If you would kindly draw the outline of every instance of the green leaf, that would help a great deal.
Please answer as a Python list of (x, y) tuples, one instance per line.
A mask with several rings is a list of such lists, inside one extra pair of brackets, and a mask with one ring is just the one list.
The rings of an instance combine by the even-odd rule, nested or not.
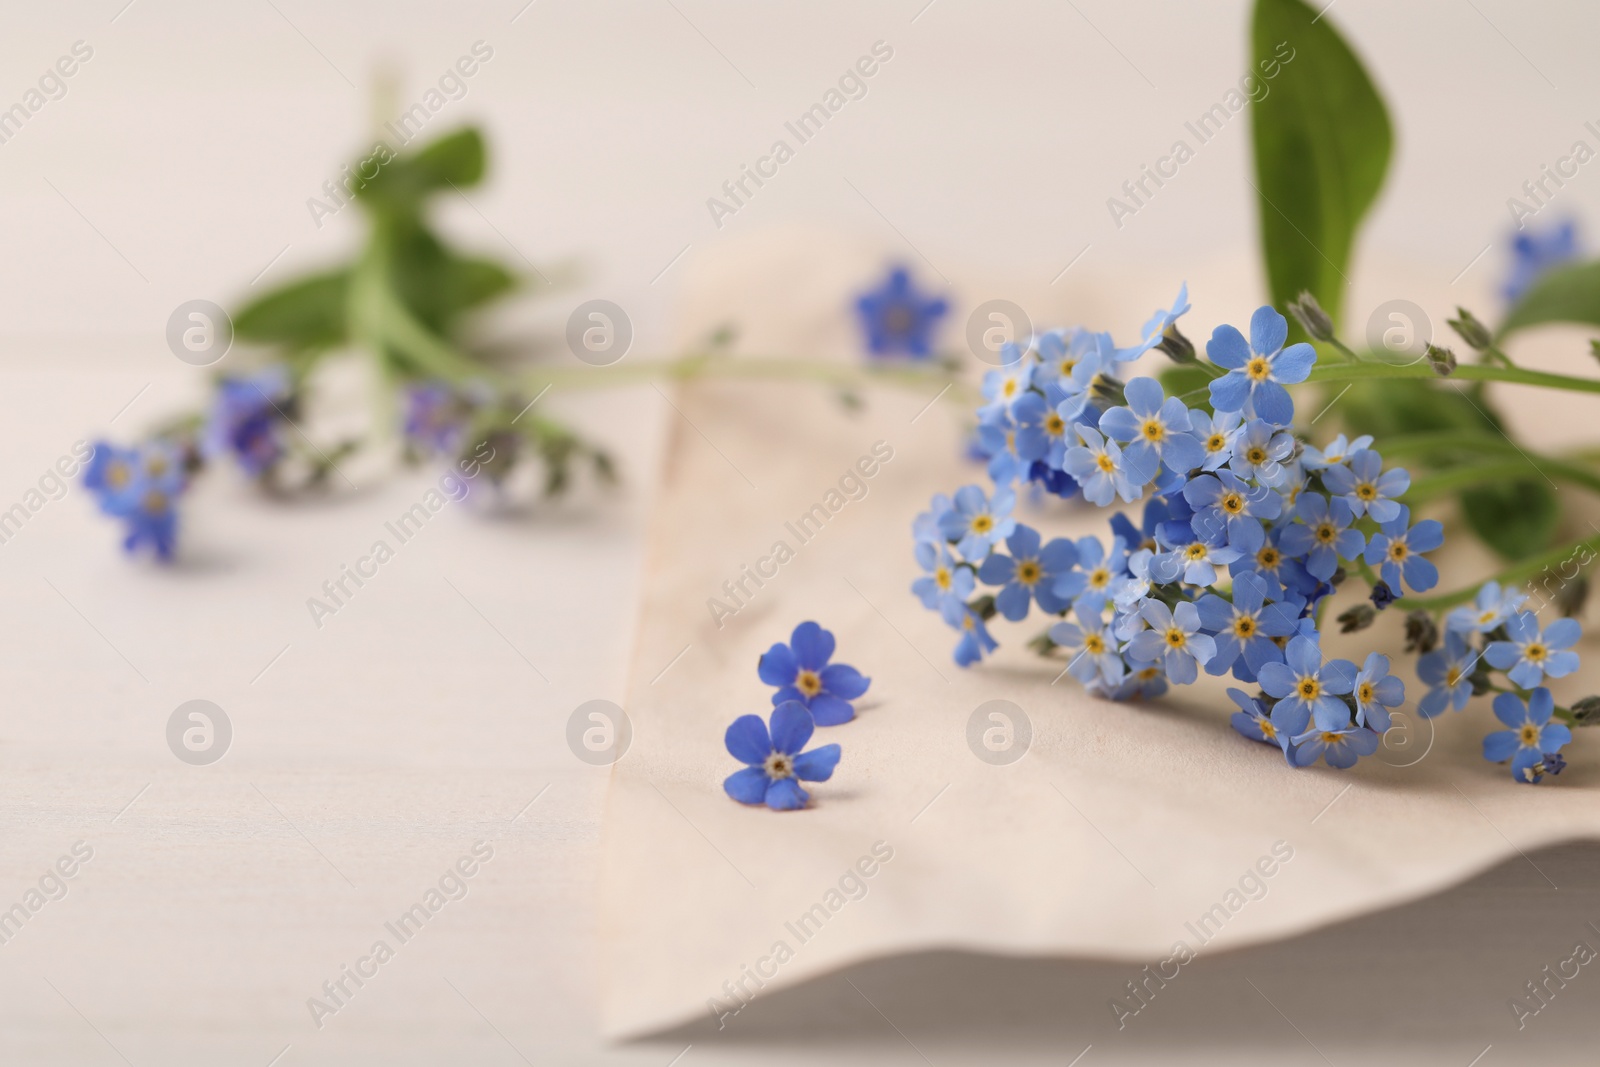
[(336, 347), (346, 340), (346, 300), (349, 283), (349, 271), (342, 270), (307, 276), (272, 291), (245, 307), (233, 316), (234, 335), (249, 341), (282, 345), (292, 349), (309, 350)]
[[(1355, 232), (1382, 185), (1392, 147), (1391, 127), (1383, 101), (1357, 58), (1333, 27), (1332, 20), (1300, 0), (1257, 0), (1252, 27), (1252, 52), (1267, 95), (1250, 106), (1263, 248), (1272, 301), (1281, 309), (1302, 290), (1311, 291), (1337, 325)], [(1290, 324), (1297, 337), (1302, 333), (1297, 324)], [(1266, 77), (1276, 64), (1277, 77)]]
[(1557, 496), (1547, 483), (1530, 479), (1522, 479), (1501, 484), (1482, 486), (1463, 492), (1460, 497), (1463, 514), (1476, 536), (1506, 560), (1519, 560), (1547, 547), (1552, 541), (1558, 527), (1561, 511)]
[(417, 151), (399, 156), (382, 165), (375, 176), (357, 187), (357, 195), (363, 202), (386, 212), (413, 213), (425, 196), (448, 186), (467, 188), (480, 182), (486, 170), (486, 152), (482, 134), (475, 128), (469, 127), (442, 137)]
[(1181, 398), (1188, 407), (1211, 412), (1209, 385), (1214, 377), (1200, 366), (1191, 364), (1182, 364), (1169, 367), (1158, 376), (1166, 395)]
[(396, 293), (404, 303), (429, 329), (443, 337), (449, 337), (456, 321), (461, 314), (510, 290), (516, 283), (515, 276), (491, 260), (456, 255), (427, 230), (419, 227), (396, 239), (392, 277)]
[(1503, 338), (1520, 329), (1546, 323), (1576, 323), (1600, 326), (1600, 261), (1553, 268), (1539, 278), (1510, 312), (1500, 327), (1498, 337)]

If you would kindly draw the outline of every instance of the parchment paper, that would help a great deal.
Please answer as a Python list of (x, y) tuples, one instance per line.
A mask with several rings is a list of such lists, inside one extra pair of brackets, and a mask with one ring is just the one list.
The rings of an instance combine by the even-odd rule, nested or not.
[[(1542, 843), (1600, 835), (1600, 762), (1579, 743), (1558, 786), (1519, 787), (1478, 752), (1493, 719), (1484, 701), (1431, 727), (1409, 715), (1379, 754), (1350, 771), (1288, 769), (1278, 751), (1234, 734), (1222, 683), (1185, 689), (1151, 705), (1100, 702), (1021, 647), (1046, 621), (994, 625), (1006, 649), (979, 669), (961, 670), (949, 659), (956, 635), (912, 596), (911, 520), (932, 494), (982, 480), (982, 470), (961, 461), (962, 413), (922, 395), (873, 390), (864, 412), (847, 412), (826, 389), (805, 384), (695, 384), (670, 397), (678, 415), (658, 497), (629, 699), (633, 745), (614, 770), (606, 818), (602, 909), (606, 1024), (613, 1035), (641, 1034), (704, 1013), (736, 1028), (742, 1000), (871, 956), (937, 947), (1125, 959), (1171, 970), (1182, 956), (1273, 939), (1424, 895)], [(819, 730), (813, 744), (840, 742), (844, 755), (831, 781), (813, 784), (811, 808), (784, 814), (734, 804), (720, 785), (740, 765), (724, 751), (722, 733), (736, 715), (769, 712), (769, 691), (755, 676), (758, 655), (808, 618), (837, 635), (837, 655), (874, 679), (855, 722)], [(979, 706), (1000, 698), (1022, 708), (1032, 729), (1025, 756), (1005, 766), (979, 759), (968, 726)], [(802, 544), (792, 525), (876, 447), (893, 455)], [(1109, 511), (1058, 506), (1027, 518), (1050, 534), (1105, 534)], [(794, 551), (759, 588), (747, 577), (738, 612), (715, 623), (708, 599), (735, 605), (723, 582), (736, 583), (781, 541)], [(1413, 702), (1422, 694), (1389, 620), (1364, 647), (1391, 646)], [(799, 321), (782, 325), (803, 343), (828, 333)]]

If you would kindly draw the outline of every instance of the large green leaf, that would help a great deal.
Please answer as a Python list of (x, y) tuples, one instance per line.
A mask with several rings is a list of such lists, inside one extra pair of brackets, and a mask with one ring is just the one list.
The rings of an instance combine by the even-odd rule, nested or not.
[(483, 137), (476, 128), (468, 127), (440, 138), (414, 152), (405, 153), (381, 165), (376, 175), (357, 188), (357, 195), (370, 205), (391, 212), (415, 211), (425, 197), (448, 186), (466, 188), (480, 182), (486, 170), (486, 152)]
[(1460, 498), (1463, 513), (1473, 531), (1482, 541), (1507, 560), (1525, 559), (1553, 542), (1559, 524), (1561, 509), (1556, 493), (1547, 482), (1533, 477), (1509, 482), (1482, 486), (1463, 492)]
[[(1281, 309), (1304, 289), (1313, 293), (1337, 324), (1356, 230), (1382, 185), (1391, 152), (1392, 134), (1385, 106), (1359, 60), (1335, 30), (1331, 19), (1299, 0), (1257, 0), (1253, 21), (1251, 54), (1268, 95), (1250, 106), (1263, 248), (1272, 301)], [(1275, 63), (1278, 76), (1265, 78)]]
[(1535, 325), (1558, 322), (1586, 324), (1600, 326), (1600, 261), (1553, 268), (1540, 277), (1510, 312), (1499, 328), (1499, 336), (1503, 338), (1515, 331)]
[(346, 299), (349, 281), (349, 271), (339, 270), (304, 277), (272, 291), (248, 305), (233, 316), (234, 333), (244, 340), (281, 345), (300, 351), (336, 347), (346, 339)]

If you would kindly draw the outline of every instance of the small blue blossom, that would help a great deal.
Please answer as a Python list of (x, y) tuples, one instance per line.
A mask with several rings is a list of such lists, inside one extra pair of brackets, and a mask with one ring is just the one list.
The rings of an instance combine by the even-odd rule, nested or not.
[(287, 453), (280, 431), (287, 418), (285, 405), (292, 403), (290, 379), (286, 368), (275, 366), (251, 376), (221, 380), (205, 434), (205, 452), (209, 456), (232, 454), (250, 477), (261, 477)]
[(1288, 332), (1286, 319), (1270, 306), (1262, 306), (1251, 318), (1251, 336), (1248, 344), (1238, 329), (1230, 325), (1218, 326), (1207, 346), (1207, 354), (1211, 361), (1229, 372), (1209, 384), (1212, 406), (1218, 411), (1243, 411), (1277, 426), (1287, 426), (1293, 421), (1294, 405), (1283, 385), (1305, 382), (1316, 360), (1316, 352), (1310, 344), (1302, 342), (1283, 348)]
[(1401, 506), (1395, 499), (1404, 494), (1410, 486), (1410, 474), (1401, 467), (1382, 472), (1382, 456), (1370, 449), (1364, 449), (1351, 455), (1347, 466), (1334, 466), (1326, 469), (1322, 475), (1324, 484), (1333, 494), (1343, 497), (1357, 518), (1365, 514), (1380, 524), (1392, 521), (1400, 512)]
[(1065, 621), (1054, 624), (1048, 634), (1051, 641), (1062, 648), (1082, 650), (1071, 660), (1067, 669), (1079, 682), (1087, 685), (1097, 682), (1109, 687), (1117, 686), (1124, 677), (1126, 666), (1120, 654), (1120, 646), (1099, 609), (1080, 605), (1074, 610), (1079, 623)]
[(1015, 356), (1005, 365), (986, 372), (982, 381), (982, 395), (991, 402), (978, 410), (980, 417), (999, 411), (1009, 412), (1012, 405), (1023, 398), (1029, 391), (1036, 365), (1022, 353), (1017, 345), (1010, 343), (1002, 347), (1003, 354)]
[[(988, 411), (977, 427), (979, 445), (988, 458), (987, 473), (996, 486), (1012, 486), (1041, 455), (1023, 456), (1018, 449), (1018, 428), (1010, 413), (1002, 408)], [(1026, 397), (1037, 398), (1037, 394), (1029, 393)]]
[(951, 599), (944, 602), (941, 608), (941, 614), (945, 621), (961, 634), (953, 654), (956, 663), (964, 668), (980, 661), (983, 655), (995, 650), (999, 645), (989, 633), (982, 618), (972, 609), (956, 600)]
[(1202, 474), (1189, 481), (1183, 491), (1184, 498), (1195, 511), (1192, 525), (1197, 531), (1225, 532), (1228, 546), (1251, 555), (1263, 546), (1266, 537), (1260, 520), (1276, 519), (1282, 511), (1282, 499), (1268, 488), (1249, 485), (1229, 470), (1220, 470), (1215, 474)]
[(1060, 389), (1052, 383), (1045, 386), (1046, 393), (1030, 392), (1013, 406), (1013, 416), (1017, 427), (1015, 451), (1030, 463), (1041, 460), (1051, 467), (1058, 469), (1062, 467), (1066, 450), (1072, 442), (1069, 433), (1071, 421), (1059, 411), (1062, 405)]
[(1350, 722), (1350, 710), (1340, 696), (1351, 692), (1357, 671), (1354, 664), (1347, 660), (1339, 659), (1323, 663), (1321, 650), (1312, 639), (1297, 635), (1289, 641), (1285, 649), (1286, 663), (1265, 663), (1258, 674), (1262, 690), (1279, 701), (1273, 709), (1274, 721), (1295, 735), (1302, 734), (1313, 719), (1320, 731), (1343, 730)]
[(985, 584), (1004, 586), (994, 601), (999, 614), (1012, 621), (1019, 621), (1027, 615), (1030, 601), (1037, 600), (1042, 611), (1057, 615), (1068, 607), (1071, 598), (1055, 592), (1058, 579), (1077, 564), (1077, 548), (1067, 539), (1057, 538), (1042, 546), (1039, 532), (1019, 523), (1006, 542), (1011, 555), (995, 552), (983, 563), (978, 576)]
[(1187, 472), (1200, 465), (1205, 459), (1205, 449), (1192, 434), (1189, 410), (1178, 398), (1166, 398), (1160, 383), (1153, 378), (1137, 377), (1127, 383), (1124, 393), (1128, 405), (1109, 409), (1102, 414), (1098, 428), (1108, 436), (1126, 445), (1124, 453), (1130, 462), (1154, 474), (1162, 463), (1175, 472)]
[(1166, 550), (1153, 558), (1150, 565), (1151, 579), (1162, 583), (1178, 581), (1200, 586), (1210, 586), (1217, 581), (1217, 567), (1229, 565), (1247, 554), (1227, 544), (1227, 529), (1204, 530), (1189, 521), (1163, 523), (1157, 530), (1157, 542)]
[(929, 575), (913, 582), (912, 590), (929, 610), (939, 610), (946, 599), (953, 598), (963, 603), (971, 596), (976, 581), (971, 567), (958, 564), (946, 544), (919, 540), (915, 547), (917, 561)]
[(1216, 653), (1216, 646), (1212, 637), (1202, 632), (1199, 614), (1195, 604), (1181, 601), (1173, 610), (1160, 601), (1150, 600), (1144, 603), (1140, 613), (1151, 628), (1134, 636), (1128, 644), (1129, 654), (1138, 660), (1161, 663), (1168, 678), (1176, 684), (1189, 684), (1195, 681), (1199, 666), (1208, 663)]
[(1390, 674), (1390, 661), (1387, 656), (1374, 652), (1368, 655), (1356, 677), (1351, 691), (1356, 704), (1355, 722), (1383, 734), (1391, 727), (1390, 709), (1398, 706), (1405, 700), (1405, 688), (1402, 680)]
[(810, 799), (808, 792), (799, 785), (800, 781), (825, 781), (830, 778), (841, 756), (841, 747), (837, 743), (824, 745), (807, 752), (801, 751), (814, 732), (813, 715), (799, 701), (786, 701), (775, 707), (771, 715), (771, 728), (758, 715), (745, 715), (735, 720), (726, 731), (725, 744), (730, 754), (748, 766), (728, 777), (724, 783), (725, 792), (738, 802), (749, 805), (764, 804), (772, 810), (794, 810), (804, 807)]
[(1093, 428), (1078, 424), (1076, 431), (1082, 443), (1067, 450), (1065, 457), (1065, 470), (1078, 482), (1085, 499), (1099, 506), (1108, 505), (1115, 496), (1130, 503), (1140, 499), (1143, 486), (1149, 482), (1155, 471), (1144, 467)]
[(1360, 757), (1370, 755), (1376, 751), (1380, 740), (1379, 735), (1370, 729), (1349, 725), (1333, 730), (1312, 729), (1293, 737), (1295, 765), (1303, 767), (1313, 765), (1319, 757), (1324, 759), (1328, 766), (1338, 769), (1347, 769), (1355, 764)]
[[(1079, 365), (1086, 363), (1092, 371), (1097, 372), (1104, 366), (1100, 356), (1104, 349), (1097, 335), (1075, 326), (1071, 331), (1051, 330), (1040, 336), (1037, 343), (1039, 365), (1035, 375), (1035, 383), (1056, 384), (1065, 390), (1073, 379)], [(1082, 394), (1082, 387), (1072, 391)]]
[(949, 309), (943, 298), (924, 295), (918, 291), (906, 269), (895, 267), (879, 288), (863, 293), (855, 303), (871, 354), (881, 356), (903, 353), (914, 359), (927, 359), (932, 353), (932, 338), (939, 321)]
[(1432, 718), (1447, 710), (1459, 710), (1465, 706), (1473, 694), (1472, 673), (1480, 654), (1468, 645), (1459, 632), (1446, 630), (1443, 647), (1422, 655), (1419, 659), (1416, 668), (1419, 679), (1431, 688), (1418, 703), (1419, 714), (1425, 718)]
[(1190, 409), (1191, 431), (1200, 443), (1205, 457), (1201, 467), (1204, 471), (1214, 471), (1229, 463), (1233, 456), (1234, 444), (1240, 433), (1243, 416), (1236, 412), (1218, 412), (1210, 414), (1200, 409)]
[(1525, 230), (1513, 236), (1511, 249), (1513, 256), (1510, 271), (1502, 286), (1502, 293), (1508, 303), (1516, 304), (1541, 276), (1552, 268), (1577, 259), (1580, 253), (1575, 224), (1570, 219), (1543, 233)]
[(1368, 449), (1375, 439), (1370, 435), (1359, 436), (1352, 441), (1347, 441), (1346, 435), (1340, 434), (1324, 449), (1318, 449), (1309, 445), (1304, 446), (1302, 462), (1307, 470), (1318, 471), (1332, 467), (1345, 465), (1352, 454)]
[(1555, 754), (1573, 738), (1567, 725), (1551, 722), (1555, 701), (1549, 690), (1543, 686), (1533, 689), (1526, 703), (1514, 693), (1500, 693), (1493, 702), (1494, 715), (1509, 729), (1488, 734), (1482, 744), (1484, 759), (1496, 763), (1511, 760), (1510, 772), (1514, 780), (1530, 784), (1537, 783), (1545, 754)]
[(1267, 604), (1268, 584), (1259, 575), (1245, 571), (1234, 579), (1231, 602), (1213, 593), (1204, 594), (1196, 603), (1204, 629), (1215, 635), (1216, 653), (1207, 666), (1208, 674), (1221, 675), (1231, 668), (1240, 680), (1254, 682), (1265, 663), (1282, 663), (1283, 653), (1272, 639), (1292, 637), (1296, 632), (1296, 616), (1282, 604)]
[(934, 495), (931, 501), (929, 510), (918, 514), (913, 523), (913, 539), (918, 542), (931, 542), (943, 545), (948, 540), (943, 531), (944, 516), (954, 510), (954, 504), (948, 495), (940, 493)]
[(1114, 701), (1153, 700), (1164, 694), (1168, 688), (1167, 679), (1158, 664), (1134, 664), (1120, 683), (1113, 688), (1094, 683), (1089, 686), (1091, 692), (1097, 692)]
[(1509, 640), (1491, 642), (1485, 649), (1484, 657), (1493, 668), (1506, 672), (1511, 682), (1521, 689), (1531, 689), (1541, 684), (1545, 678), (1560, 678), (1572, 673), (1579, 665), (1579, 655), (1569, 649), (1581, 635), (1581, 626), (1575, 618), (1560, 618), (1541, 631), (1535, 613), (1522, 611), (1511, 616), (1504, 625)]
[(1414, 592), (1424, 592), (1433, 588), (1438, 582), (1439, 574), (1436, 566), (1421, 554), (1436, 550), (1443, 544), (1443, 528), (1437, 520), (1423, 520), (1407, 529), (1410, 509), (1400, 505), (1399, 512), (1392, 520), (1381, 523), (1380, 532), (1374, 534), (1365, 551), (1364, 559), (1370, 565), (1381, 564), (1380, 573), (1385, 583), (1397, 592), (1402, 590), (1402, 582)]
[(1188, 299), (1187, 282), (1183, 282), (1170, 309), (1157, 309), (1150, 319), (1146, 321), (1141, 331), (1141, 340), (1132, 346), (1117, 350), (1114, 357), (1117, 362), (1127, 362), (1138, 358), (1159, 344), (1169, 329), (1173, 328), (1177, 319), (1190, 310), (1191, 306)]
[(1480, 588), (1473, 603), (1455, 608), (1446, 619), (1446, 630), (1464, 633), (1490, 633), (1496, 629), (1529, 598), (1515, 586), (1508, 586), (1502, 589), (1498, 582), (1490, 581)]
[(1319, 493), (1311, 492), (1300, 497), (1294, 512), (1301, 522), (1283, 527), (1280, 543), (1283, 550), (1293, 556), (1302, 558), (1307, 571), (1321, 581), (1328, 581), (1337, 570), (1339, 560), (1352, 560), (1360, 556), (1366, 541), (1360, 531), (1349, 528), (1354, 521), (1354, 516), (1347, 502), (1341, 498), (1330, 500)]
[(1056, 593), (1073, 598), (1076, 606), (1089, 606), (1098, 612), (1113, 595), (1117, 579), (1126, 572), (1128, 556), (1123, 538), (1113, 537), (1109, 552), (1095, 537), (1087, 536), (1077, 540), (1079, 569), (1068, 573), (1058, 580)]
[(409, 385), (404, 393), (406, 406), (403, 429), (406, 440), (424, 453), (446, 453), (458, 448), (470, 417), (470, 407), (459, 393), (447, 384), (439, 382), (422, 382)]
[(1010, 514), (1015, 504), (1015, 493), (1008, 489), (998, 487), (991, 500), (977, 485), (969, 485), (956, 492), (951, 510), (941, 516), (941, 529), (947, 540), (957, 542), (958, 549), (966, 559), (976, 562), (986, 558), (993, 546), (1010, 536), (1016, 525)]
[(1295, 451), (1295, 440), (1291, 434), (1280, 431), (1262, 419), (1254, 419), (1245, 424), (1235, 442), (1229, 468), (1240, 477), (1254, 480), (1264, 486), (1281, 486), (1288, 480), (1291, 473), (1289, 466)]
[(1231, 724), (1237, 732), (1249, 739), (1277, 746), (1289, 758), (1289, 737), (1280, 732), (1272, 721), (1268, 710), (1261, 701), (1236, 688), (1229, 687), (1227, 694), (1240, 709), (1231, 715)]
[(779, 688), (772, 698), (774, 706), (795, 700), (807, 708), (817, 725), (830, 726), (850, 721), (856, 714), (850, 701), (864, 695), (871, 681), (849, 665), (828, 663), (836, 649), (834, 636), (815, 622), (806, 620), (795, 628), (789, 644), (776, 643), (758, 659), (758, 675), (764, 683)]
[(84, 483), (96, 496), (100, 510), (124, 522), (124, 550), (132, 554), (147, 543), (160, 561), (172, 560), (177, 534), (177, 500), (187, 488), (188, 476), (183, 449), (173, 443), (159, 438), (145, 442), (136, 449), (121, 449), (99, 442), (84, 473)]

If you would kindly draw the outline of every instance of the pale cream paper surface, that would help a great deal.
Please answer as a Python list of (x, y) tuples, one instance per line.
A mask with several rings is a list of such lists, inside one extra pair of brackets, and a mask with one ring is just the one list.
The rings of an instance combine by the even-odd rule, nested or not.
[[(1443, 720), (1435, 732), (1410, 717), (1407, 732), (1353, 771), (1289, 770), (1276, 750), (1243, 740), (1226, 725), (1231, 708), (1218, 683), (1180, 692), (1152, 705), (1120, 705), (1092, 699), (1054, 664), (1030, 658), (1021, 645), (1046, 623), (994, 624), (1006, 650), (995, 662), (963, 671), (948, 656), (956, 635), (915, 599), (909, 525), (933, 493), (984, 479), (961, 459), (961, 414), (922, 395), (873, 391), (864, 412), (848, 413), (824, 388), (791, 384), (698, 384), (671, 396), (680, 416), (659, 489), (629, 701), (634, 741), (614, 772), (606, 819), (602, 941), (607, 977), (605, 1024), (614, 1035), (637, 1034), (738, 1005), (725, 983), (770, 991), (870, 956), (937, 947), (1158, 961), (1176, 945), (1234, 947), (1279, 937), (1426, 894), (1542, 843), (1600, 834), (1600, 764), (1579, 745), (1559, 787), (1522, 788), (1479, 756), (1480, 737), (1494, 725), (1486, 706)], [(839, 742), (845, 752), (832, 781), (814, 784), (811, 809), (786, 815), (738, 805), (722, 794), (721, 780), (740, 767), (723, 749), (722, 732), (737, 715), (771, 710), (755, 669), (758, 655), (804, 619), (816, 619), (838, 637), (837, 657), (873, 677), (856, 722), (819, 730), (813, 744)], [(977, 759), (967, 739), (974, 710), (995, 698), (1015, 702), (1031, 722), (1031, 746), (1017, 763), (999, 767)], [(894, 455), (846, 501), (803, 543), (793, 525), (879, 444)], [(709, 606), (781, 541), (795, 552), (718, 627)], [(1104, 534), (1109, 511), (1059, 507), (1023, 516), (1052, 535)], [(847, 875), (875, 846), (894, 855), (864, 879)], [(1406, 658), (1395, 656), (1413, 701), (1422, 693)], [(1392, 629), (1363, 647), (1399, 647)]]

